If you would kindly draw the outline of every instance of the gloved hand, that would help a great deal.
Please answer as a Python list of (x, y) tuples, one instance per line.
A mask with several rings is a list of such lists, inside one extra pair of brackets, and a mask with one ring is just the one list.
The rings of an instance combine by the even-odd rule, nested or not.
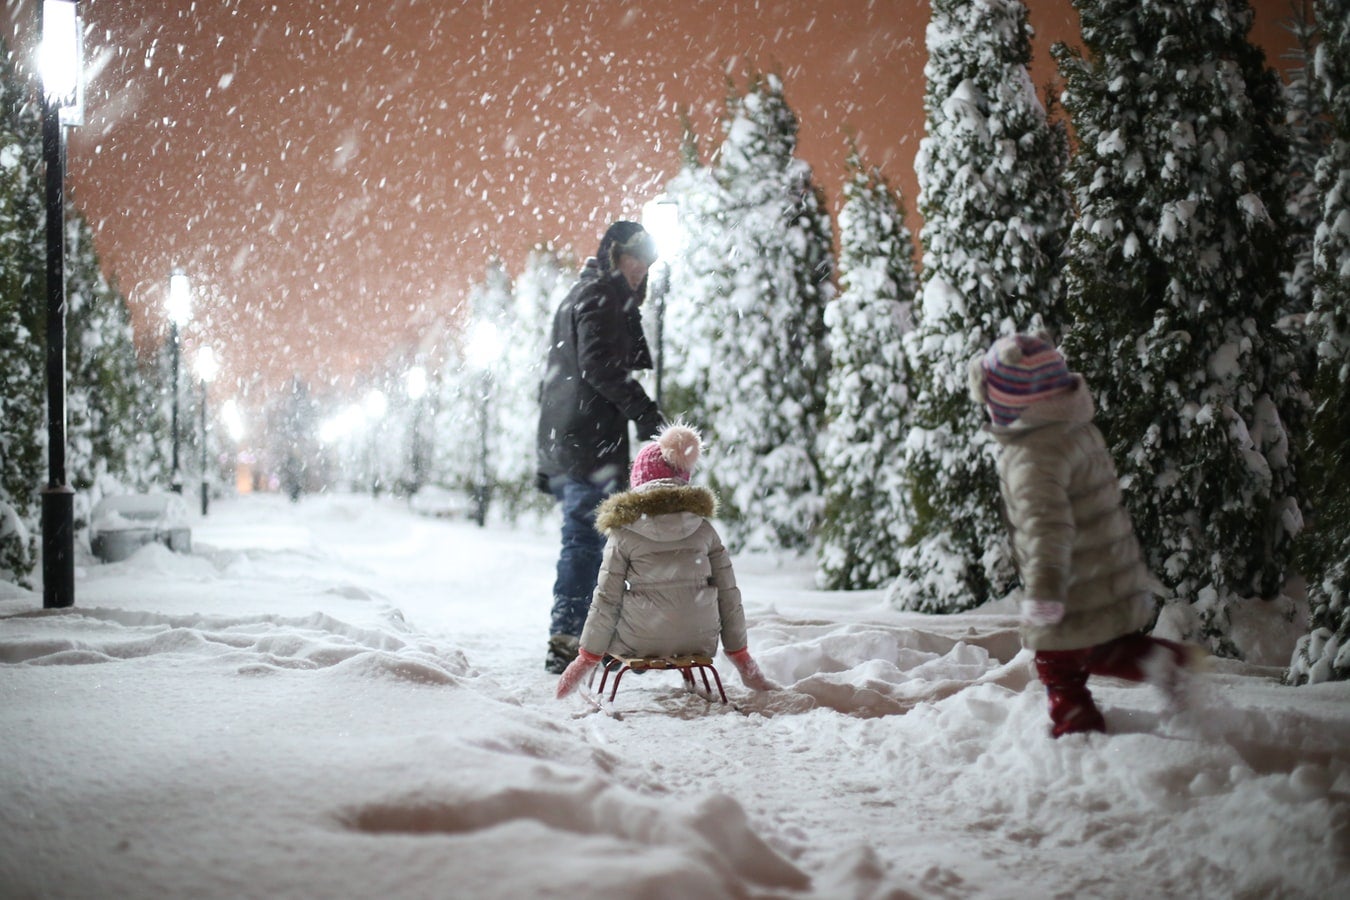
[(1025, 624), (1035, 626), (1041, 626), (1057, 624), (1062, 620), (1065, 614), (1064, 604), (1059, 601), (1026, 599), (1019, 604), (1022, 619)]
[(766, 678), (751, 655), (747, 647), (726, 654), (737, 670), (744, 685), (752, 690), (761, 691), (768, 691), (781, 689), (778, 685)]
[(601, 660), (601, 656), (589, 652), (584, 649), (579, 649), (577, 657), (567, 666), (559, 678), (555, 694), (556, 698), (561, 699), (573, 692), (581, 680), (586, 677)]
[(638, 434), (641, 441), (655, 440), (658, 434), (665, 425), (666, 421), (662, 413), (654, 401), (649, 408), (636, 420)]

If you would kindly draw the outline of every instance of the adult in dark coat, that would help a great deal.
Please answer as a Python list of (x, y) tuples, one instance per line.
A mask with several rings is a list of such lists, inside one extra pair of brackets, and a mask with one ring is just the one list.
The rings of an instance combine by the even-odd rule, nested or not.
[(641, 441), (652, 437), (664, 423), (662, 413), (631, 373), (651, 367), (651, 356), (641, 326), (641, 305), (645, 296), (647, 271), (657, 254), (650, 236), (637, 222), (617, 221), (606, 231), (595, 257), (588, 259), (577, 282), (555, 312), (545, 372), (540, 385), (541, 412), (537, 437), (538, 486), (559, 501), (563, 514), (561, 546), (554, 589), (546, 670), (558, 674), (574, 659), (600, 567), (604, 540), (595, 527), (595, 509), (608, 495), (626, 488), (630, 461), (628, 421), (635, 421)]

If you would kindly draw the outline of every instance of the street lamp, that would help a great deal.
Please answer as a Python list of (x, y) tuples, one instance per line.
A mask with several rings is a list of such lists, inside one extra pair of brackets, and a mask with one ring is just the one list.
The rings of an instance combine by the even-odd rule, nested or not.
[(373, 497), (378, 497), (382, 488), (381, 469), (377, 447), (377, 439), (380, 425), (388, 407), (388, 398), (382, 390), (372, 389), (366, 393), (362, 405), (369, 431), (368, 452), (370, 466), (371, 492)]
[(217, 419), (224, 427), (230, 443), (230, 467), (227, 483), (239, 488), (239, 462), (252, 462), (247, 453), (239, 446), (248, 432), (243, 415), (235, 398), (230, 397), (222, 405)]
[(492, 370), (504, 351), (503, 339), (495, 323), (485, 319), (478, 319), (471, 328), (465, 348), (465, 360), (470, 368), (479, 374), (481, 381), (481, 402), (479, 408), (479, 444), (478, 475), (475, 486), (475, 521), (482, 528), (485, 524), (492, 484), (488, 455), (489, 418), (489, 403), (492, 386)]
[(660, 255), (650, 281), (655, 309), (655, 374), (654, 399), (658, 408), (662, 408), (664, 364), (664, 306), (669, 289), (670, 271), (670, 259), (680, 246), (682, 239), (678, 202), (667, 194), (662, 194), (643, 206), (642, 219), (643, 228), (651, 234)]
[(45, 608), (62, 608), (74, 605), (74, 491), (67, 482), (66, 325), (64, 205), (65, 143), (63, 125), (80, 125), (83, 98), (81, 29), (75, 1), (45, 0), (40, 9), (40, 66), (43, 88), (42, 123), (46, 210), (46, 348), (45, 360), (47, 391), (48, 481), (41, 491), (42, 562)]
[(180, 347), (180, 328), (185, 325), (190, 317), (191, 296), (189, 279), (182, 267), (175, 267), (171, 274), (168, 299), (166, 307), (170, 323), (172, 401), (172, 451), (171, 488), (173, 492), (181, 494), (183, 489), (180, 462), (179, 391)]
[(194, 363), (199, 380), (201, 397), (200, 404), (201, 512), (204, 517), (208, 514), (209, 500), (208, 461), (208, 425), (207, 410), (208, 386), (216, 377), (219, 367), (214, 351), (210, 346), (203, 346), (198, 352)]

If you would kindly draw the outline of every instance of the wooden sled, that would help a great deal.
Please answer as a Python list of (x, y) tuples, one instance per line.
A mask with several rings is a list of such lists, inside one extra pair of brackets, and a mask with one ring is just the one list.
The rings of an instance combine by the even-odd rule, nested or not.
[[(697, 690), (693, 672), (698, 669), (709, 700), (713, 695), (708, 673), (712, 672), (722, 703), (728, 702), (720, 677), (710, 657), (699, 655), (687, 655), (664, 657), (639, 657), (631, 658), (612, 655), (605, 657), (601, 664), (602, 675), (597, 694), (603, 696), (608, 677), (613, 673), (614, 677), (608, 700), (613, 701), (623, 676), (627, 671), (675, 670), (679, 671), (687, 687)], [(595, 675), (594, 669), (589, 680), (593, 684)]]

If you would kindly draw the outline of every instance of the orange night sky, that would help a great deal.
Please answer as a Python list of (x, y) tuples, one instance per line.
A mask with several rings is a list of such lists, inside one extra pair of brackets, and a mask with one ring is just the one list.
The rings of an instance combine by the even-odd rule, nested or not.
[[(927, 0), (653, 0), (643, 4), (586, 0), (284, 0), (81, 0), (90, 69), (86, 125), (70, 133), (68, 193), (94, 224), (103, 264), (132, 303), (139, 342), (149, 346), (167, 332), (163, 310), (170, 268), (182, 264), (193, 280), (196, 310), (184, 343), (213, 345), (222, 361), (224, 383), (255, 399), (296, 372), (319, 384), (381, 369), (455, 309), (494, 256), (518, 275), (528, 248), (543, 241), (587, 255), (610, 219), (635, 216), (677, 169), (684, 110), (710, 149), (721, 140), (717, 124), (730, 83), (740, 88), (752, 69), (778, 71), (801, 124), (799, 155), (810, 163), (833, 205), (842, 183), (847, 134), (855, 133), (866, 163), (880, 166), (914, 210), (913, 158), (922, 132)], [(1028, 5), (1037, 34), (1034, 79), (1039, 86), (1054, 78), (1047, 47), (1078, 36), (1069, 0), (1036, 0)], [(1290, 13), (1287, 0), (1258, 0), (1257, 37), (1275, 63), (1290, 40), (1278, 23)], [(8, 0), (6, 34), (17, 54), (31, 45), (35, 0)]]

